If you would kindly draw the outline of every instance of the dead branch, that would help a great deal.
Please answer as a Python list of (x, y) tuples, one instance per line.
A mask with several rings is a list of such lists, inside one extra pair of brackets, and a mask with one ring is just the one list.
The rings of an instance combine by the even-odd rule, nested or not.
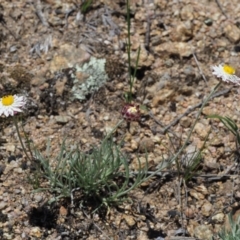
[[(164, 126), (160, 121), (156, 119), (151, 111), (149, 113), (150, 117), (158, 124), (164, 128), (161, 130), (160, 131), (161, 134), (166, 134), (166, 133), (171, 127), (176, 125), (180, 120), (182, 118), (185, 116), (186, 116), (196, 109), (202, 106), (203, 102), (203, 101), (193, 106), (188, 108), (185, 113), (182, 114), (174, 120), (168, 125), (164, 127)], [(211, 100), (216, 97), (220, 97), (219, 96), (225, 95), (230, 92), (233, 87), (227, 89), (226, 90), (220, 91), (213, 95), (210, 99)]]
[(36, 12), (36, 14), (44, 26), (49, 27), (49, 25), (42, 11), (42, 9), (41, 0), (36, 0), (35, 2), (34, 0), (34, 5)]
[(218, 0), (215, 0), (220, 10), (224, 16), (228, 19), (229, 19), (229, 18), (222, 8), (221, 5)]

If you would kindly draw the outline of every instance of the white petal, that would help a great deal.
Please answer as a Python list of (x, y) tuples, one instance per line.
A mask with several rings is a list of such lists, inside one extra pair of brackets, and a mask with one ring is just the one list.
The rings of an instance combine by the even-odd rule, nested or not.
[(14, 116), (14, 112), (11, 107), (10, 109), (9, 107), (8, 111), (9, 115)]
[(19, 108), (17, 108), (13, 107), (12, 109), (14, 113), (21, 112), (23, 111)]
[(233, 74), (229, 74), (226, 72), (224, 70), (222, 65), (218, 65), (220, 66), (213, 66), (211, 67), (213, 71), (212, 73), (219, 78), (220, 78), (224, 81), (229, 83), (230, 82), (234, 84), (240, 85), (240, 78)]
[(10, 115), (8, 111), (4, 111), (4, 115), (7, 117)]
[(23, 96), (14, 95), (14, 101), (12, 105), (6, 106), (2, 104), (2, 98), (0, 98), (0, 116), (3, 115), (5, 115), (7, 117), (11, 115), (12, 116), (19, 112), (22, 112), (22, 108), (26, 105), (26, 98)]

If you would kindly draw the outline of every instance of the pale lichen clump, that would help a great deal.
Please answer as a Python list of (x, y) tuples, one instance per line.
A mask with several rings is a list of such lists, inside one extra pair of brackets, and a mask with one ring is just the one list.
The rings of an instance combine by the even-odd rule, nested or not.
[(95, 92), (101, 87), (105, 84), (108, 79), (108, 75), (105, 71), (105, 67), (106, 59), (98, 59), (94, 57), (91, 57), (90, 61), (87, 63), (83, 64), (83, 66), (76, 66), (76, 74), (77, 76), (79, 72), (82, 73), (87, 76), (86, 80), (82, 81), (82, 79), (78, 79), (75, 75), (72, 75), (72, 78), (74, 78), (73, 82), (73, 86), (71, 90), (73, 98), (73, 99), (77, 99), (81, 101), (85, 100), (88, 95), (93, 93)]

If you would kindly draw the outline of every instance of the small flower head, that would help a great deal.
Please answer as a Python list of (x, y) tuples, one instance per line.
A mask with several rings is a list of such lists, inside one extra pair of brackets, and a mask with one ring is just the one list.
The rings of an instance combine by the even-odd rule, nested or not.
[(240, 85), (240, 78), (235, 75), (235, 70), (232, 66), (224, 64), (224, 65), (219, 64), (221, 65), (217, 66), (213, 66), (212, 68), (214, 76), (215, 75), (219, 78), (226, 82), (230, 82), (234, 84)]
[(12, 116), (18, 112), (22, 112), (22, 108), (26, 105), (26, 100), (23, 96), (11, 95), (7, 95), (0, 98), (0, 116), (3, 115), (7, 116), (5, 117)]
[(124, 105), (121, 111), (121, 113), (123, 117), (126, 121), (139, 121), (141, 114), (139, 108), (139, 106), (134, 104), (128, 103)]

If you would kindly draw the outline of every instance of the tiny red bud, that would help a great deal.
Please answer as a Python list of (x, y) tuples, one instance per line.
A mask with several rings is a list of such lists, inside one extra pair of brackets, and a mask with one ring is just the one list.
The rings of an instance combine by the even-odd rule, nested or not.
[(121, 113), (123, 117), (126, 121), (139, 121), (140, 119), (141, 114), (139, 108), (139, 106), (134, 104), (128, 103), (126, 103), (123, 107), (121, 111)]

